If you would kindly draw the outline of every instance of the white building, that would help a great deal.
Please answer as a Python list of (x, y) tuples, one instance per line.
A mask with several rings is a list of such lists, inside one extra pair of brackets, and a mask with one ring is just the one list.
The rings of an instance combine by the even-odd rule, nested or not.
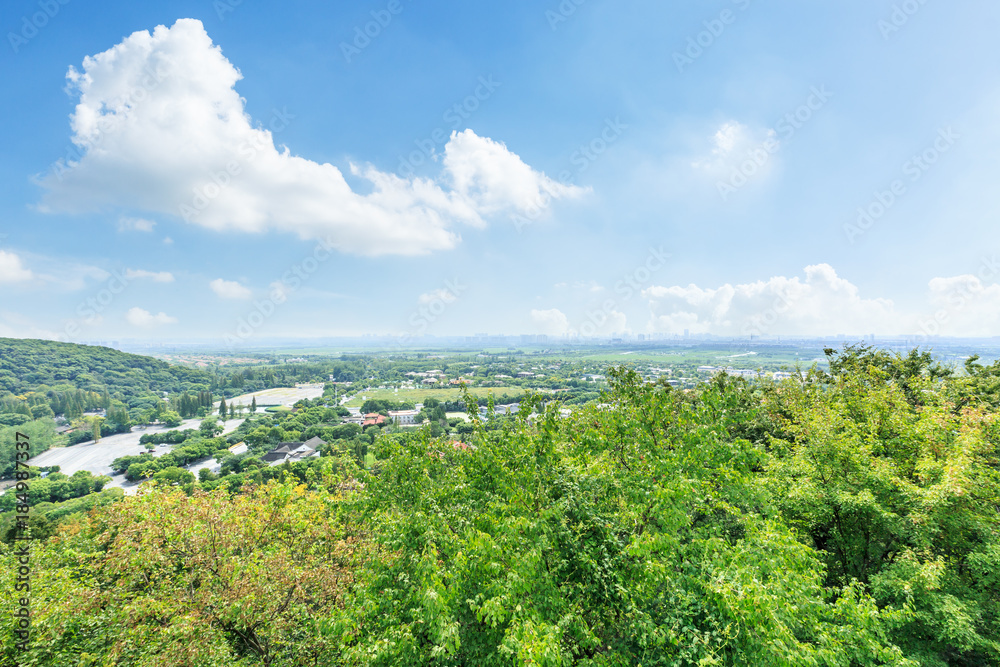
[(389, 411), (389, 417), (398, 425), (412, 425), (416, 424), (416, 418), (419, 413), (417, 410), (401, 410), (399, 411)]

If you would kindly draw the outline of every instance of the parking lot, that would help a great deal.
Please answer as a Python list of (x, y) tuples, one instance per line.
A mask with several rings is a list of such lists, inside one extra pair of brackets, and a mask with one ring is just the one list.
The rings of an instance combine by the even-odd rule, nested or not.
[[(156, 426), (143, 429), (135, 428), (133, 432), (104, 437), (99, 443), (88, 443), (51, 449), (31, 459), (29, 465), (42, 467), (59, 466), (62, 473), (70, 475), (79, 470), (86, 470), (96, 475), (112, 475), (112, 481), (106, 488), (115, 487), (132, 487), (136, 486), (125, 481), (123, 474), (113, 476), (110, 464), (119, 457), (140, 454), (146, 451), (144, 446), (138, 444), (141, 436), (148, 433), (159, 433), (174, 429), (161, 426)], [(176, 430), (198, 429), (201, 419), (187, 419)], [(243, 422), (240, 418), (226, 421), (224, 434), (233, 431)], [(157, 446), (153, 452), (154, 456), (159, 456), (171, 450), (172, 446)]]

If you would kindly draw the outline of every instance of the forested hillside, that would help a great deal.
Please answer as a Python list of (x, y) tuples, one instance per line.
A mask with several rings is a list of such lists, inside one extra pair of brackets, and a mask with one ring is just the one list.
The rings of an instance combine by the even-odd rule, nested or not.
[[(104, 347), (40, 340), (0, 338), (0, 412), (14, 412), (11, 408), (26, 403), (30, 409), (47, 404), (54, 414), (62, 414), (77, 407), (84, 410), (106, 406), (110, 398), (121, 401), (130, 408), (151, 404), (165, 392), (172, 393), (209, 388), (212, 376), (203, 370), (170, 365), (165, 362)], [(29, 394), (35, 400), (27, 400)]]
[[(562, 419), (555, 403), (531, 413), (528, 400), (518, 417), (477, 421), (465, 444), (430, 436), (430, 429), (382, 435), (372, 447), (379, 463), (365, 471), (346, 450), (286, 472), (284, 480), (236, 485), (153, 483), (144, 494), (98, 506), (89, 516), (77, 515), (32, 551), (32, 640), (22, 665), (96, 664), (149, 666), (310, 665), (921, 665), (926, 667), (1000, 665), (1000, 419), (995, 411), (1000, 366), (982, 367), (973, 358), (961, 376), (915, 352), (903, 358), (864, 348), (830, 353), (830, 374), (815, 370), (779, 384), (721, 377), (698, 392), (679, 391), (619, 369), (603, 402)], [(13, 607), (14, 547), (4, 545), (3, 606)], [(14, 659), (12, 634), (3, 635), (4, 660)]]
[(171, 393), (200, 388), (208, 389), (212, 375), (202, 370), (176, 366), (148, 357), (120, 352), (109, 348), (38, 340), (0, 338), (0, 397), (6, 394), (21, 395), (31, 392), (71, 393), (78, 390), (100, 395), (105, 393), (124, 401), (151, 394)]

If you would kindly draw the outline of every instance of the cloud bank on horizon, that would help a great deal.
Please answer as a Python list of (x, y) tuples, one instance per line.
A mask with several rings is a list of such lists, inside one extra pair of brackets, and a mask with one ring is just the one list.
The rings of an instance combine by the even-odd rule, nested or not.
[[(460, 241), (459, 227), (484, 228), (490, 216), (544, 210), (555, 200), (575, 198), (587, 192), (584, 188), (560, 183), (531, 168), (503, 144), (469, 130), (453, 132), (441, 158), (441, 174), (436, 178), (402, 177), (365, 165), (350, 165), (351, 175), (371, 185), (369, 194), (357, 193), (337, 166), (310, 161), (276, 145), (274, 133), (291, 120), (279, 112), (268, 127), (252, 122), (235, 87), (242, 75), (213, 42), (199, 19), (178, 19), (173, 26), (135, 32), (113, 48), (83, 60), (82, 71), (71, 66), (67, 75), (70, 90), (80, 98), (70, 119), (79, 159), (61, 160), (38, 181), (45, 191), (40, 208), (46, 212), (69, 213), (118, 210), (139, 215), (160, 214), (217, 230), (290, 232), (307, 239), (324, 238), (340, 251), (365, 255), (415, 255), (452, 248)], [(123, 226), (148, 232), (155, 223), (140, 217), (123, 216)]]
[(964, 337), (992, 337), (1000, 326), (1000, 284), (988, 281), (996, 258), (986, 260), (979, 275), (968, 274), (930, 280), (923, 301), (914, 309), (901, 309), (890, 299), (863, 296), (859, 287), (841, 276), (828, 263), (804, 267), (804, 278), (779, 276), (744, 284), (724, 284), (714, 288), (695, 285), (653, 285), (643, 289), (641, 295), (649, 309), (649, 319), (634, 329), (618, 308), (617, 299), (597, 296), (605, 302), (599, 309), (589, 307), (575, 321), (559, 308), (531, 309), (530, 315), (537, 332), (555, 336), (583, 337), (643, 332), (674, 334), (682, 332), (740, 337), (817, 336), (838, 334), (906, 336), (923, 339), (941, 335)]

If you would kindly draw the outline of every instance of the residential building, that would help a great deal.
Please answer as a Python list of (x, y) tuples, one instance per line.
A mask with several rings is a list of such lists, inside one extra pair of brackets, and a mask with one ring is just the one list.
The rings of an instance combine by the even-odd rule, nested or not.
[(395, 424), (404, 426), (417, 424), (416, 419), (419, 412), (416, 410), (402, 410), (398, 411), (389, 411), (389, 416)]

